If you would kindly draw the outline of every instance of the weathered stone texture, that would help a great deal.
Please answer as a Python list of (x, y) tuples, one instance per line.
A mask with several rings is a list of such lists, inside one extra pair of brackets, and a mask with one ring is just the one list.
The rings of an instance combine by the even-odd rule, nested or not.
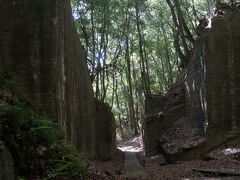
[(206, 74), (207, 94), (208, 123), (209, 125), (209, 133), (214, 134), (222, 134), (223, 131), (225, 134), (240, 133), (240, 123), (239, 119), (240, 115), (240, 70), (240, 24), (240, 11), (233, 11), (226, 14), (224, 18), (216, 18), (213, 22), (213, 27), (208, 35), (207, 44), (206, 64), (207, 70)]
[[(207, 30), (198, 38), (194, 48), (193, 53), (187, 68), (187, 74), (185, 84), (185, 88), (180, 88), (183, 93), (171, 93), (164, 98), (165, 102), (163, 106), (158, 103), (145, 103), (150, 106), (146, 109), (154, 109), (151, 106), (158, 106), (154, 112), (150, 112), (151, 116), (147, 114), (145, 121), (144, 134), (146, 136), (145, 141), (146, 150), (150, 150), (155, 149), (155, 153), (159, 145), (155, 142), (155, 138), (160, 136), (163, 132), (171, 132), (164, 135), (169, 137), (163, 143), (164, 137), (160, 138), (161, 147), (165, 144), (172, 144), (176, 138), (171, 138), (169, 134), (174, 134), (174, 130), (178, 126), (173, 126), (174, 122), (185, 116), (192, 125), (188, 129), (189, 133), (187, 142), (192, 139), (197, 138), (192, 142), (198, 142), (190, 146), (186, 143), (181, 147), (179, 151), (167, 153), (175, 160), (187, 160), (200, 157), (212, 149), (235, 137), (240, 134), (240, 123), (239, 119), (240, 115), (240, 45), (240, 12), (237, 10), (231, 10), (223, 16), (218, 16), (213, 19), (212, 28)], [(165, 147), (166, 151), (173, 147)], [(185, 129), (181, 127), (180, 129)]]
[(196, 44), (193, 55), (188, 68), (188, 74), (186, 83), (187, 107), (188, 117), (193, 123), (193, 127), (200, 130), (202, 135), (206, 133), (206, 124), (208, 124), (207, 130), (208, 134), (214, 135), (215, 134), (231, 134), (240, 130), (240, 123), (238, 119), (240, 116), (240, 86), (239, 82), (240, 78), (240, 70), (239, 72), (240, 65), (239, 61), (240, 57), (240, 12), (230, 11), (223, 17), (215, 17), (213, 20), (212, 29), (208, 30), (199, 40)]
[[(188, 68), (189, 74), (187, 80), (187, 87), (190, 87), (190, 93), (188, 93), (189, 97), (187, 99), (188, 102), (192, 101), (187, 107), (189, 115), (188, 117), (193, 123), (194, 127), (201, 131), (205, 131), (207, 135), (207, 140), (196, 148), (195, 148), (178, 158), (180, 159), (187, 160), (200, 157), (210, 150), (239, 135), (240, 133), (240, 123), (239, 119), (240, 115), (240, 86), (239, 82), (240, 78), (240, 70), (239, 72), (240, 64), (240, 15), (239, 11), (229, 11), (224, 17), (218, 16), (213, 19), (212, 29), (211, 29), (200, 39), (200, 43), (195, 46), (194, 55), (191, 61), (192, 64), (201, 64), (196, 68)], [(206, 131), (204, 126), (206, 122)]]
[(206, 47), (205, 45), (207, 32), (206, 30), (202, 35), (202, 36), (198, 38), (194, 48), (192, 56), (188, 64), (187, 71), (187, 76), (185, 84), (186, 104), (186, 108), (187, 116), (190, 121), (191, 122), (194, 133), (201, 135), (206, 135), (207, 112), (206, 109), (206, 66)]
[(116, 139), (116, 133), (115, 120), (110, 108), (107, 104), (100, 101), (96, 100), (96, 148), (96, 152), (97, 158), (104, 160), (108, 160), (112, 158), (116, 149), (116, 143), (115, 145)]
[(144, 150), (147, 156), (148, 155), (154, 155), (159, 153), (158, 145), (159, 131), (160, 127), (161, 129), (161, 122), (163, 118), (162, 117), (162, 112), (164, 108), (164, 104), (166, 103), (166, 98), (162, 95), (157, 95), (150, 97), (146, 98), (145, 103), (145, 117), (143, 125), (143, 144)]
[(145, 154), (149, 156), (155, 155), (159, 153), (159, 138), (167, 129), (171, 127), (173, 123), (182, 118), (186, 116), (185, 107), (185, 98), (183, 73), (181, 78), (174, 84), (165, 96), (160, 95), (158, 96), (153, 96), (146, 99), (146, 106), (145, 117), (143, 127), (144, 146)]
[(20, 0), (16, 1), (12, 0), (0, 0), (0, 70), (9, 74), (18, 82), (20, 87), (31, 99), (36, 104), (53, 119), (58, 121), (60, 129), (64, 135), (70, 139), (76, 146), (79, 151), (94, 155), (95, 147), (95, 105), (92, 88), (87, 70), (87, 66), (84, 57), (84, 51), (79, 42), (76, 31), (74, 27), (70, 4), (69, 0), (34, 0)]

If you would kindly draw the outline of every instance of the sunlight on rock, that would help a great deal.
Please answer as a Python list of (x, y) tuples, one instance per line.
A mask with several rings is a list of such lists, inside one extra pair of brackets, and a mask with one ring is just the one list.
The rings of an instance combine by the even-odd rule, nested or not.
[(135, 143), (133, 142), (138, 142), (139, 141), (138, 137), (136, 137), (130, 142)]
[(122, 142), (118, 144), (118, 149), (124, 152), (139, 152), (143, 151), (140, 144), (141, 139), (138, 135), (137, 137), (133, 137), (126, 139), (128, 140), (123, 140)]
[(232, 148), (226, 148), (228, 149), (224, 149), (223, 152), (225, 155), (229, 155), (238, 153), (239, 151), (240, 153), (240, 149)]
[(139, 147), (129, 146), (124, 146), (122, 147), (118, 147), (118, 149), (124, 152), (139, 152), (143, 150)]

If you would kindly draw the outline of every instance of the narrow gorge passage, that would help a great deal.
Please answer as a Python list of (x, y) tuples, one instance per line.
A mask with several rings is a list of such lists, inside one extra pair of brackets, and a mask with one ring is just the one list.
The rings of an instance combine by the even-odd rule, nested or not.
[(0, 0), (0, 180), (32, 180), (36, 179), (67, 180), (155, 180), (240, 179), (240, 35), (240, 0), (194, 0), (190, 1), (184, 0), (57, 0)]
[(119, 144), (119, 149), (124, 152), (125, 156), (124, 161), (124, 173), (121, 177), (121, 179), (150, 179), (150, 178), (141, 165), (137, 157), (137, 153), (143, 153), (143, 151), (141, 147), (140, 146), (140, 141), (139, 143), (140, 137), (133, 137)]

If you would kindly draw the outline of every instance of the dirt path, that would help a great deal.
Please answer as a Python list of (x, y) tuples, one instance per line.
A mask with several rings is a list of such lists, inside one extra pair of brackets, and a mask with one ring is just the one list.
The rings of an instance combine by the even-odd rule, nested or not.
[(148, 175), (140, 165), (137, 159), (135, 152), (130, 152), (126, 151), (125, 154), (125, 173), (119, 178), (122, 180), (147, 180), (151, 179)]
[(145, 172), (143, 166), (142, 168), (137, 158), (136, 153), (138, 153), (142, 151), (141, 146), (140, 148), (139, 138), (134, 137), (136, 138), (131, 138), (120, 145), (121, 147), (119, 148), (123, 150), (125, 154), (124, 165), (124, 174), (119, 178), (122, 180), (146, 180), (151, 179), (147, 173)]
[(125, 170), (127, 174), (130, 174), (136, 172), (141, 171), (141, 167), (137, 159), (135, 152), (127, 152), (126, 150), (125, 155)]

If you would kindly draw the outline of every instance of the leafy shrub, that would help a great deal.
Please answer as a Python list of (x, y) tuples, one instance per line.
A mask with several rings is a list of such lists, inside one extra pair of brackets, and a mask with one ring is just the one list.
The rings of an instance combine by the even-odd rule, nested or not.
[(41, 117), (32, 111), (27, 109), (21, 105), (15, 105), (6, 110), (6, 115), (2, 123), (0, 131), (1, 132), (0, 137), (6, 145), (12, 154), (16, 164), (17, 170), (19, 177), (24, 178), (28, 178), (57, 179), (62, 176), (72, 178), (76, 177), (78, 178), (84, 178), (85, 175), (86, 163), (80, 160), (80, 158), (76, 152), (71, 144), (67, 142), (64, 138), (60, 136), (56, 129), (56, 125), (52, 121), (45, 117)]
[(33, 115), (32, 118), (32, 126), (30, 132), (31, 133), (32, 133), (36, 136), (37, 136), (39, 141), (42, 142), (49, 143), (53, 143), (59, 139), (60, 137), (53, 122), (46, 118), (41, 118), (35, 115)]
[[(24, 114), (23, 108), (19, 106), (13, 106), (6, 111), (6, 116), (9, 118), (7, 119), (16, 123), (22, 123), (25, 115)], [(19, 122), (16, 122), (17, 121)]]
[(16, 86), (15, 82), (9, 79), (11, 78), (7, 77), (9, 76), (1, 72), (0, 73), (0, 87), (6, 87), (10, 89), (14, 89)]

